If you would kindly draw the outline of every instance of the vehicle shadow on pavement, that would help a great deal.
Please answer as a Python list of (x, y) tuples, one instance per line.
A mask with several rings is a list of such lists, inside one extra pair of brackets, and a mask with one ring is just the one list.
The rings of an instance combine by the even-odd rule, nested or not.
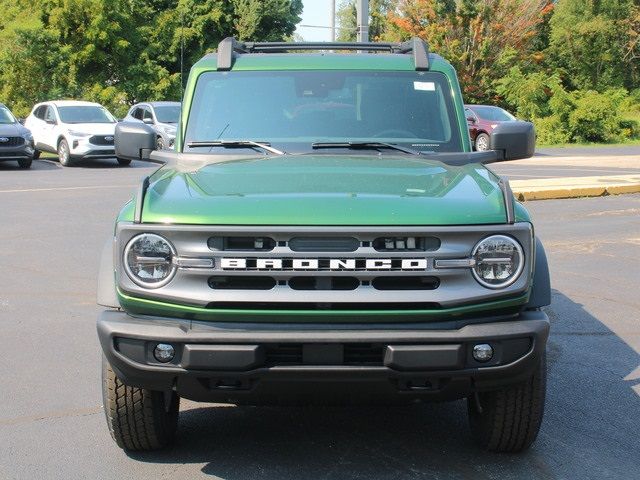
[(0, 162), (0, 171), (18, 171), (27, 172), (31, 170), (56, 170), (62, 167), (58, 164), (50, 161), (44, 160), (34, 160), (30, 169), (23, 169), (18, 166), (17, 162), (13, 161), (4, 161)]
[(204, 407), (188, 402), (181, 413), (177, 444), (169, 450), (147, 454), (129, 454), (138, 461), (164, 463), (204, 463), (202, 473), (230, 480), (259, 479), (334, 479), (351, 478), (374, 479), (405, 478), (510, 478), (518, 479), (587, 478), (640, 478), (640, 464), (636, 462), (640, 444), (640, 398), (631, 388), (640, 382), (623, 380), (639, 366), (640, 356), (580, 305), (554, 290), (552, 306), (548, 310), (553, 325), (548, 351), (549, 376), (545, 417), (540, 435), (529, 452), (517, 455), (491, 454), (482, 451), (472, 442), (467, 424), (465, 402), (414, 405), (406, 407)]

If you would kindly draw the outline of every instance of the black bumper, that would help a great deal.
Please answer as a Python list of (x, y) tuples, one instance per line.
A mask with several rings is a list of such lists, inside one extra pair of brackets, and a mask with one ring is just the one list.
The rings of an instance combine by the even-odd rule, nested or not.
[[(352, 403), (383, 403), (422, 400), (447, 400), (465, 397), (477, 391), (487, 391), (525, 380), (536, 366), (545, 348), (549, 330), (549, 320), (543, 311), (528, 311), (506, 321), (469, 322), (460, 328), (434, 330), (423, 324), (396, 325), (386, 328), (361, 325), (222, 324), (146, 317), (136, 318), (119, 311), (107, 310), (100, 314), (97, 327), (104, 354), (120, 378), (129, 385), (157, 390), (176, 389), (179, 395), (193, 400), (245, 404), (268, 404), (321, 402)], [(153, 351), (157, 343), (170, 343), (175, 347), (176, 356), (170, 363), (160, 363), (154, 358)], [(476, 362), (471, 354), (473, 345), (488, 342), (494, 349), (494, 357), (486, 363)]]
[(29, 159), (33, 159), (34, 155), (34, 150), (27, 144), (21, 146), (12, 148), (0, 148), (0, 161), (25, 160)]

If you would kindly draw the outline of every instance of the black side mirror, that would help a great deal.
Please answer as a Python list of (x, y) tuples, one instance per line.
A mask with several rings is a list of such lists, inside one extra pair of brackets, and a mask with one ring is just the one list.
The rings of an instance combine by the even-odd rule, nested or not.
[(532, 157), (535, 151), (535, 130), (533, 124), (529, 122), (519, 121), (513, 121), (499, 123), (491, 134), (491, 149), (497, 151), (499, 156), (501, 156), (503, 161), (522, 159)]
[(24, 125), (24, 123), (26, 119), (24, 118), (19, 118), (17, 119), (18, 123), (19, 123), (23, 125)]
[(131, 160), (148, 160), (151, 153), (156, 147), (156, 133), (153, 128), (143, 123), (137, 122), (128, 122), (124, 121), (116, 124), (114, 139), (115, 151), (116, 157)]
[(58, 122), (54, 119), (47, 119), (44, 121), (48, 124), (52, 125), (56, 125), (57, 123)]

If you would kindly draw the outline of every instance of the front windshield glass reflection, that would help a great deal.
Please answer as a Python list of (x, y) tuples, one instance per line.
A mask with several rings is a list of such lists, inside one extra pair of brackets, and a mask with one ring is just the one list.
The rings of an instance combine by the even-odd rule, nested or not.
[[(388, 142), (426, 152), (460, 152), (463, 148), (450, 88), (445, 76), (436, 72), (324, 71), (234, 71), (204, 73), (199, 78), (188, 119), (184, 151), (198, 151), (198, 147), (188, 145), (194, 142), (209, 142), (223, 140), (249, 140), (270, 142), (272, 146), (290, 152), (310, 151), (313, 142)], [(224, 148), (210, 151), (225, 154)]]

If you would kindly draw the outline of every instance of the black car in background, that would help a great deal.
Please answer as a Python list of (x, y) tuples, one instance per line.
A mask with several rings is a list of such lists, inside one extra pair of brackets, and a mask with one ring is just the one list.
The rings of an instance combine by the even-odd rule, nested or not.
[(31, 165), (34, 157), (34, 147), (32, 134), (29, 130), (19, 123), (11, 112), (4, 104), (0, 103), (0, 161), (17, 161), (20, 168), (28, 169)]

